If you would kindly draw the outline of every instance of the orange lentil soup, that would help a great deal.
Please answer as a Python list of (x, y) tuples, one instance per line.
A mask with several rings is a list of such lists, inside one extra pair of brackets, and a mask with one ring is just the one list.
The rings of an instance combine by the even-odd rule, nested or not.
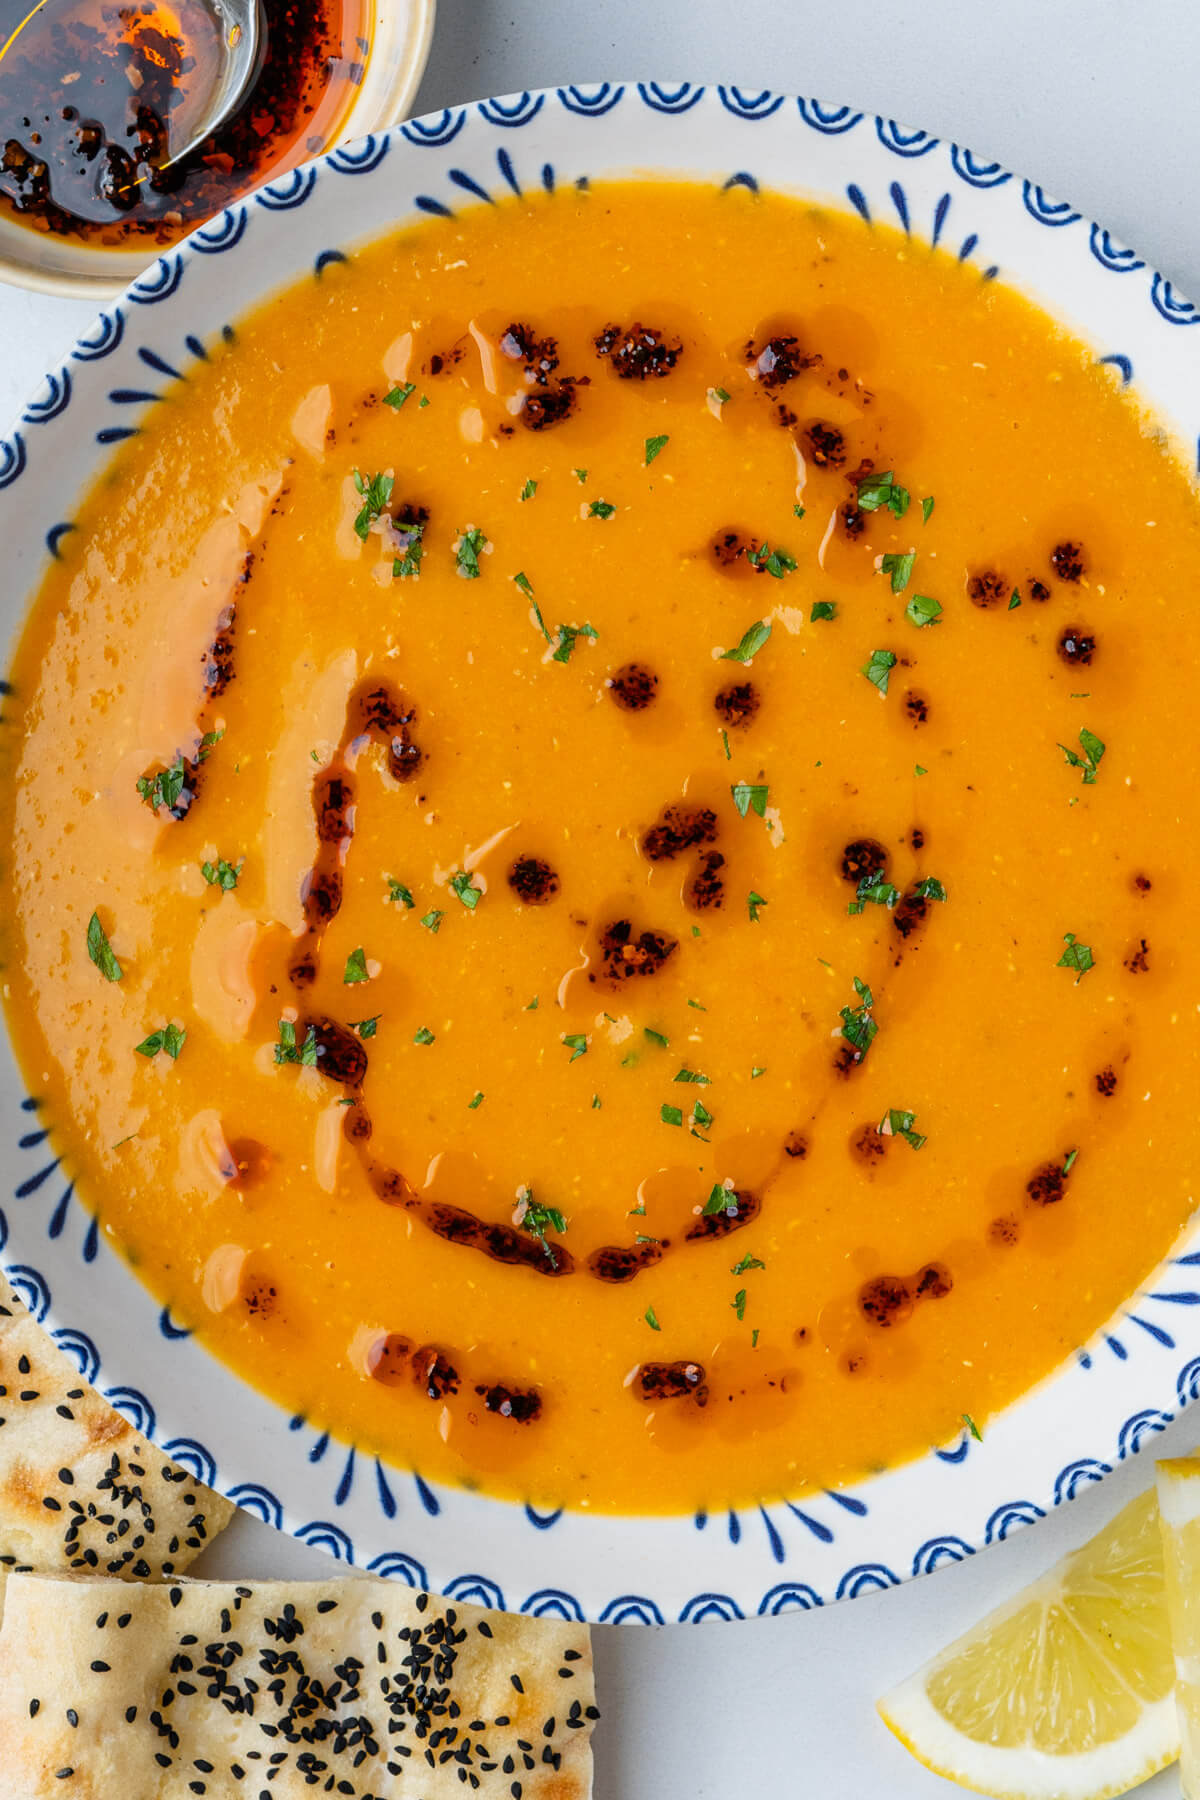
[(853, 1479), (980, 1425), (1087, 1339), (1164, 1255), (1194, 1206), (1200, 945), (1192, 917), (1200, 796), (1177, 762), (1194, 729), (1200, 539), (1196, 501), (1176, 456), (1087, 351), (1014, 293), (900, 236), (780, 198), (648, 183), (563, 192), (418, 225), (278, 294), (169, 394), (106, 468), (38, 596), (16, 660), (2, 817), (15, 905), (4, 929), (10, 1018), (28, 1075), (107, 1234), (211, 1350), (289, 1408), (407, 1467), (543, 1504), (660, 1511), (775, 1496)]

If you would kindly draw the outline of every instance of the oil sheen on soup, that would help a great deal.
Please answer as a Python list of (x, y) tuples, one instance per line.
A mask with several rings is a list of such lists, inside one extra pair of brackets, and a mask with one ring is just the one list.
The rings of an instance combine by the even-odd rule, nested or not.
[(1088, 351), (1002, 283), (887, 231), (770, 196), (646, 182), (511, 201), (393, 234), (275, 296), (170, 387), (80, 506), (37, 598), (14, 667), (2, 809), (15, 906), (4, 930), (10, 1019), (30, 1085), (103, 1228), (182, 1324), (287, 1408), (404, 1467), (544, 1505), (669, 1511), (772, 1497), (851, 1480), (974, 1430), (1087, 1341), (1164, 1256), (1193, 1209), (1200, 947), (1190, 914), (1200, 797), (1178, 768), (1193, 729), (1200, 543), (1195, 499), (1176, 456)]

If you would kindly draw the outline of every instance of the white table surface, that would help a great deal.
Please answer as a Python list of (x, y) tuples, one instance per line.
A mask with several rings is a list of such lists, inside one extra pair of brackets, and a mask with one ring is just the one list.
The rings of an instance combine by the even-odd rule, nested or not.
[[(437, 35), (417, 111), (520, 88), (634, 76), (732, 82), (752, 92), (770, 86), (881, 112), (993, 156), (1100, 220), (1192, 295), (1200, 298), (1200, 9), (1195, 0), (892, 0), (888, 6), (830, 4), (831, 0), (550, 0), (441, 0)], [(938, 1800), (953, 1790), (908, 1759), (873, 1714), (874, 1697), (978, 1616), (1096, 1529), (1153, 1474), (1149, 1454), (1180, 1454), (1200, 1441), (1200, 1415), (1157, 1438), (1154, 1449), (1054, 1516), (983, 1555), (904, 1588), (812, 1613), (734, 1625), (597, 1629), (596, 1652), (603, 1719), (596, 1736), (596, 1800)], [(0, 288), (0, 422), (6, 422), (45, 368), (55, 365), (91, 312), (88, 305)], [(203, 1561), (203, 1571), (222, 1576), (320, 1575), (333, 1569), (326, 1557), (240, 1518)], [(1179, 1794), (1171, 1771), (1143, 1790), (1147, 1800)]]

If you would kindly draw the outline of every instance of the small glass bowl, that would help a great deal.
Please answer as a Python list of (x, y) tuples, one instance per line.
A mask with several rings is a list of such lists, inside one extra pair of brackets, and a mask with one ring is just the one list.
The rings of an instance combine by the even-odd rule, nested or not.
[[(387, 127), (407, 117), (427, 64), (434, 25), (436, 0), (375, 0), (370, 52), (365, 60), (365, 74), (335, 141), (344, 142)], [(147, 244), (131, 250), (113, 250), (37, 232), (0, 213), (0, 282), (47, 294), (106, 301), (116, 296), (161, 253), (157, 245)]]

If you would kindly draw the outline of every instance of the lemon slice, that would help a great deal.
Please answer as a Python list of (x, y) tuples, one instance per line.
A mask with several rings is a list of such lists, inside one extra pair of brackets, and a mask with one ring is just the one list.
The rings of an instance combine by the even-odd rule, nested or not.
[(1157, 1464), (1161, 1532), (1163, 1541), (1166, 1596), (1175, 1658), (1177, 1680), (1176, 1695), (1181, 1735), (1181, 1786), (1186, 1800), (1200, 1800), (1200, 1456), (1162, 1461)]
[[(1169, 1633), (1156, 1497), (1152, 1490), (1126, 1506), (1104, 1530), (943, 1651), (878, 1703), (883, 1721), (924, 1765), (950, 1780), (1000, 1800), (1106, 1800), (1140, 1783), (1177, 1757), (1180, 1746), (1174, 1696), (1175, 1672)], [(1196, 1531), (1197, 1565), (1200, 1570), (1200, 1530)]]

